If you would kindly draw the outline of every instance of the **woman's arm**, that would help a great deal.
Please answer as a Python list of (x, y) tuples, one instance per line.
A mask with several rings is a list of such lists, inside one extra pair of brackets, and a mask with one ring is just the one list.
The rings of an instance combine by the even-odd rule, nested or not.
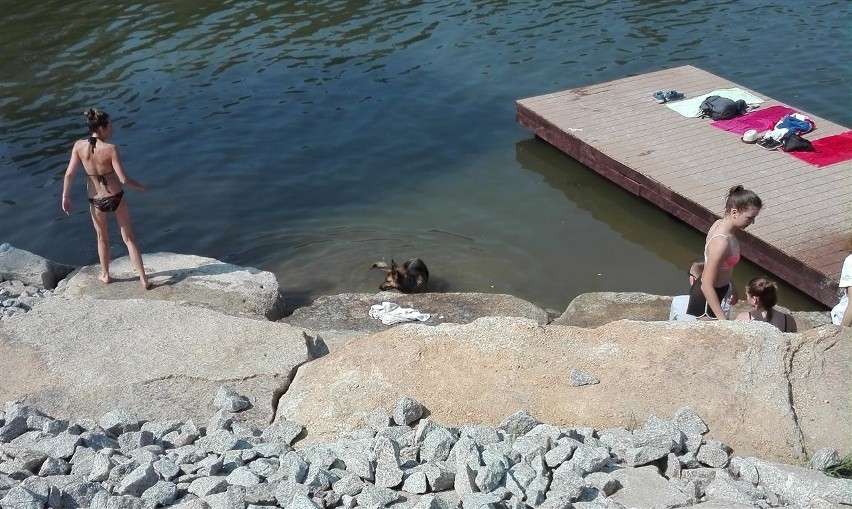
[(721, 320), (727, 319), (721, 306), (720, 300), (716, 293), (713, 283), (716, 277), (725, 252), (727, 248), (727, 239), (722, 237), (718, 237), (711, 241), (707, 247), (708, 254), (701, 280), (701, 289), (707, 303), (715, 316)]
[(67, 215), (71, 213), (72, 203), (70, 196), (71, 183), (77, 168), (80, 163), (80, 159), (77, 153), (77, 143), (72, 148), (72, 152), (65, 174), (63, 182), (62, 203), (62, 209)]
[(846, 287), (847, 303), (846, 309), (844, 311), (843, 317), (841, 321), (841, 326), (844, 326), (848, 327), (852, 326), (852, 287)]
[(147, 191), (147, 186), (138, 182), (126, 175), (122, 165), (119, 153), (113, 144), (111, 158), (113, 168), (121, 184), (145, 192)]

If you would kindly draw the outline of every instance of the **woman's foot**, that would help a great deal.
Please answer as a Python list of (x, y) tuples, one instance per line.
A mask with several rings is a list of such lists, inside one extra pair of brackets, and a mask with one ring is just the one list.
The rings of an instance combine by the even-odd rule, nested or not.
[(105, 274), (103, 273), (97, 278), (100, 280), (105, 284), (107, 284), (111, 283), (111, 278), (109, 274)]
[(146, 278), (140, 278), (140, 283), (142, 287), (144, 290), (148, 290), (152, 287), (152, 283)]

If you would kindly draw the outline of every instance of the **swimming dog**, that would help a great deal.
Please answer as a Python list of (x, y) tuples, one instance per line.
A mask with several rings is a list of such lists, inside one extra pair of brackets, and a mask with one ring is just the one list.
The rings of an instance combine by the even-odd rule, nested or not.
[(380, 285), (379, 289), (383, 291), (395, 289), (403, 293), (423, 293), (428, 292), (428, 287), (429, 273), (425, 263), (420, 258), (414, 258), (407, 261), (400, 267), (392, 260), (391, 267), (388, 271), (385, 281)]

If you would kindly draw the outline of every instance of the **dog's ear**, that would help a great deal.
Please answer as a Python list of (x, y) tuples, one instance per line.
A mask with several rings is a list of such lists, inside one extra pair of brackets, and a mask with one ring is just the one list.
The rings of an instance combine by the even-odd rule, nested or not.
[(395, 270), (398, 269), (398, 266), (392, 258), (391, 266), (391, 270)]

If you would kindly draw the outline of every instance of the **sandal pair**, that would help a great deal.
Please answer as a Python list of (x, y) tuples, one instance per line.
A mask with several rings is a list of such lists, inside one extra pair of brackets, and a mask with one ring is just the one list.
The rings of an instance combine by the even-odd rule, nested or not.
[(658, 91), (653, 94), (653, 96), (657, 102), (661, 104), (666, 102), (679, 100), (684, 99), (685, 95), (676, 91), (672, 90), (666, 92)]

